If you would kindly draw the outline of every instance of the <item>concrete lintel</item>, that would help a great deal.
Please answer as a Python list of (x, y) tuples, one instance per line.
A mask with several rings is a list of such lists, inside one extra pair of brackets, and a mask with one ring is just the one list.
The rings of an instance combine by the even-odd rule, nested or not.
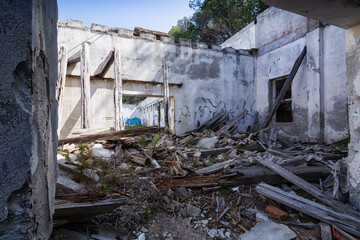
[(85, 28), (84, 22), (79, 20), (67, 19), (67, 21), (66, 26), (76, 28)]

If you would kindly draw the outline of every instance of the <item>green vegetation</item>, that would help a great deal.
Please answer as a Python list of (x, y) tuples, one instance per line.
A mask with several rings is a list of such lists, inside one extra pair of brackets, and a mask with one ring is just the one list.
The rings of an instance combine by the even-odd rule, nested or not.
[(154, 147), (164, 134), (165, 133), (159, 132), (158, 133), (154, 135), (152, 140), (150, 144), (150, 146)]
[(192, 17), (189, 18), (185, 17), (178, 21), (177, 25), (172, 27), (172, 28), (169, 32), (170, 35), (176, 38), (186, 38), (191, 39), (194, 41), (200, 41), (217, 44), (221, 43), (232, 36), (237, 32), (256, 19), (257, 16), (268, 7), (265, 4), (258, 0), (189, 0), (189, 5), (195, 12)]
[(161, 102), (159, 102), (157, 106), (158, 116), (158, 125), (160, 128), (161, 118)]
[(143, 100), (147, 98), (145, 97), (129, 96), (123, 96), (123, 104), (134, 104), (136, 105), (143, 101)]
[(131, 129), (135, 129), (139, 128), (146, 127), (146, 125), (141, 125), (143, 124), (138, 125), (134, 124), (129, 126), (126, 128)]

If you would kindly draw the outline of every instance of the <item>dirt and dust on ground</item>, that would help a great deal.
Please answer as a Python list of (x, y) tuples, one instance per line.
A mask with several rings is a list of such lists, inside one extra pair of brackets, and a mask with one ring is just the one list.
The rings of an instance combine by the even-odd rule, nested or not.
[[(219, 121), (179, 136), (160, 131), (154, 134), (116, 139), (95, 141), (88, 143), (64, 144), (59, 146), (58, 159), (60, 173), (58, 181), (55, 209), (53, 239), (216, 239), (320, 239), (327, 234), (343, 237), (350, 233), (356, 236), (356, 223), (345, 222), (340, 224), (335, 221), (333, 216), (324, 217), (325, 208), (314, 193), (308, 190), (296, 180), (291, 180), (294, 174), (316, 188), (333, 201), (347, 202), (347, 194), (342, 190), (343, 166), (341, 159), (347, 156), (346, 144), (323, 145), (299, 143), (278, 134), (275, 129), (265, 129), (252, 133), (235, 133), (234, 128), (223, 130), (223, 123)], [(309, 211), (298, 204), (292, 204), (296, 201), (304, 201), (315, 210)], [(265, 192), (264, 188), (276, 191), (275, 196)], [(272, 164), (279, 166), (280, 170), (271, 169)], [(332, 208), (330, 213), (339, 214), (336, 208)], [(281, 195), (281, 200), (275, 197)]]

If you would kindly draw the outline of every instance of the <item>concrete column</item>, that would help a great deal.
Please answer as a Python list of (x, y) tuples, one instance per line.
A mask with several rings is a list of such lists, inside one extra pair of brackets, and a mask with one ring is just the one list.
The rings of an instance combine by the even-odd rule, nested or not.
[(15, 1), (3, 0), (0, 5), (0, 144), (0, 239), (48, 239), (52, 229), (52, 218), (54, 203), (56, 176), (57, 128), (57, 104), (55, 97), (57, 74), (57, 5), (56, 0), (19, 0)]
[(360, 210), (360, 24), (347, 30), (346, 31), (346, 62), (347, 68), (348, 90), (349, 121), (350, 135), (351, 141), (349, 145), (349, 155), (347, 159), (348, 167), (348, 179), (350, 195), (350, 201)]
[(307, 115), (308, 119), (308, 135), (309, 141), (314, 142), (318, 142), (321, 137), (321, 129), (320, 116), (321, 112), (320, 105), (321, 107), (320, 100), (321, 93), (320, 88), (321, 79), (320, 73), (321, 73), (320, 69), (321, 55), (320, 35), (322, 30), (319, 28), (317, 28), (307, 34), (306, 37), (307, 47), (306, 62), (308, 71), (307, 72), (307, 87), (308, 91), (307, 98), (307, 105), (308, 111)]

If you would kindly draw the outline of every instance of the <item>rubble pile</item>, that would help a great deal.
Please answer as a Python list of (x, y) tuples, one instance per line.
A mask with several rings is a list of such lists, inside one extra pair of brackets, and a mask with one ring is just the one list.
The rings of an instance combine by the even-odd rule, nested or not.
[[(224, 130), (224, 115), (217, 115), (212, 121), (208, 121), (206, 127), (201, 126), (194, 131), (178, 136), (162, 132), (118, 139), (94, 141), (90, 143), (75, 143), (60, 145), (58, 159), (60, 172), (57, 188), (57, 201), (71, 201), (70, 205), (77, 208), (76, 217), (64, 214), (58, 219), (55, 211), (55, 227), (54, 236), (64, 235), (81, 235), (89, 239), (263, 239), (319, 239), (327, 234), (355, 239), (359, 238), (360, 214), (349, 206), (343, 203), (347, 201), (346, 188), (343, 178), (346, 171), (341, 160), (348, 155), (345, 147), (339, 145), (299, 144), (279, 135), (275, 129), (264, 129), (255, 133), (231, 133), (227, 130), (234, 128), (228, 124)], [(82, 211), (76, 204), (86, 206)]]

